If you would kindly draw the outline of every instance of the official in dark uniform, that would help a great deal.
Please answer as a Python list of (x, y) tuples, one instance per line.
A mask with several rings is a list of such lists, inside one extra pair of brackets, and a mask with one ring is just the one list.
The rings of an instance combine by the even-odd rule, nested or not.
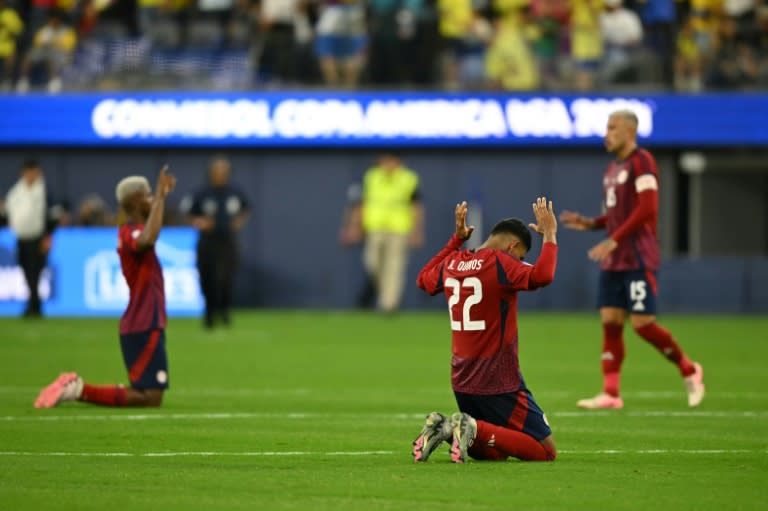
[(248, 200), (240, 188), (230, 183), (231, 169), (231, 162), (225, 156), (216, 156), (211, 160), (208, 172), (208, 184), (194, 195), (188, 210), (190, 221), (200, 233), (197, 249), (197, 265), (199, 273), (201, 289), (206, 301), (204, 323), (205, 328), (212, 328), (218, 321), (229, 326), (231, 304), (236, 271), (239, 260), (238, 234), (246, 222), (249, 209)]

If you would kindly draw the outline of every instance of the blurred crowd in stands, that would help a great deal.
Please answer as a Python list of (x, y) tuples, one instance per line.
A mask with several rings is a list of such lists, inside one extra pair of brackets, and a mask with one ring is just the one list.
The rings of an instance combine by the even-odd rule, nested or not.
[(179, 89), (242, 90), (287, 88), (481, 90), (534, 91), (667, 90), (694, 92), (709, 90), (763, 90), (768, 88), (768, 4), (761, 0), (191, 0), (0, 0), (0, 69), (3, 91), (23, 93), (32, 90), (166, 90)]

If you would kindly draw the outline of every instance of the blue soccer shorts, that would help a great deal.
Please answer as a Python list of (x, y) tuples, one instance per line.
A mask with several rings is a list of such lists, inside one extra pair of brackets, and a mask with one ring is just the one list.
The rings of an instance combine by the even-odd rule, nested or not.
[(529, 390), (522, 388), (516, 392), (497, 395), (474, 395), (453, 391), (460, 411), (468, 414), (477, 420), (481, 420), (492, 424), (522, 432), (540, 441), (551, 435), (552, 432), (544, 413), (538, 405)]
[(657, 308), (657, 287), (656, 272), (641, 270), (635, 271), (601, 271), (599, 283), (598, 302), (598, 308), (613, 307), (624, 309), (633, 314), (656, 314)]
[(169, 385), (168, 367), (165, 343), (165, 332), (161, 328), (146, 332), (126, 334), (121, 334), (120, 339), (123, 358), (128, 373), (131, 386), (137, 389), (167, 389)]

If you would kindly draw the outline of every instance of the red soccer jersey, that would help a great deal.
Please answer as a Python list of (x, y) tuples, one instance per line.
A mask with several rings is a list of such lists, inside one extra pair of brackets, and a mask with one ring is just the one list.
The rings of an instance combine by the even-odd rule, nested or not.
[(454, 235), (448, 243), (418, 274), (417, 285), (432, 296), (444, 290), (448, 302), (452, 335), (452, 386), (455, 391), (477, 395), (492, 395), (518, 391), (523, 382), (518, 359), (517, 291), (532, 290), (550, 283), (554, 277), (557, 254), (557, 244), (545, 243), (536, 265), (525, 264), (504, 252), (491, 249), (472, 251), (461, 248), (463, 241)]
[[(638, 147), (623, 161), (613, 160), (606, 170), (603, 181), (604, 190), (605, 220), (608, 235), (618, 242), (618, 247), (601, 262), (601, 269), (609, 271), (648, 270), (658, 270), (660, 260), (657, 233), (658, 205), (658, 170), (654, 157), (647, 151)], [(645, 202), (641, 201), (640, 194), (645, 194)]]
[(143, 224), (124, 224), (119, 228), (118, 239), (118, 252), (120, 259), (122, 271), (128, 285), (130, 293), (129, 302), (120, 322), (120, 334), (127, 334), (144, 332), (156, 329), (163, 329), (167, 325), (164, 290), (164, 282), (161, 266), (153, 246), (140, 251), (136, 241), (144, 228)]

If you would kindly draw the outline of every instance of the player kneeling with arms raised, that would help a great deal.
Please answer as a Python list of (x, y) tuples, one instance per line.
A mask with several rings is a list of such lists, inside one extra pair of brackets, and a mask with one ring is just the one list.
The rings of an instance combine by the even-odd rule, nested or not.
[(468, 455), (477, 460), (505, 460), (512, 457), (527, 461), (553, 461), (557, 454), (551, 431), (544, 414), (525, 385), (518, 361), (517, 292), (537, 289), (553, 282), (557, 262), (556, 221), (551, 201), (539, 197), (533, 207), (536, 223), (528, 226), (543, 235), (543, 245), (538, 260), (532, 265), (521, 262), (531, 247), (531, 234), (523, 222), (513, 218), (503, 220), (496, 224), (487, 240), (474, 251), (461, 248), (474, 229), (466, 224), (467, 202), (457, 204), (455, 212), (456, 230), (449, 242), (418, 274), (417, 285), (432, 296), (443, 291), (448, 301), (452, 333), (452, 384), (459, 410), (450, 418), (438, 412), (430, 413), (420, 434), (413, 443), (413, 455), (416, 462), (424, 462), (443, 441), (451, 442), (450, 457), (454, 463), (464, 463)]
[(34, 404), (36, 408), (50, 408), (64, 401), (76, 400), (109, 406), (161, 406), (164, 390), (168, 388), (168, 373), (165, 343), (166, 311), (162, 270), (154, 248), (162, 225), (165, 198), (174, 189), (176, 181), (165, 166), (160, 172), (154, 198), (147, 179), (141, 176), (126, 177), (116, 186), (116, 196), (127, 221), (119, 228), (117, 249), (123, 274), (130, 290), (129, 304), (120, 321), (120, 335), (123, 357), (129, 376), (131, 385), (128, 389), (122, 385), (93, 385), (85, 383), (79, 375), (73, 372), (62, 373), (54, 382), (42, 390)]

